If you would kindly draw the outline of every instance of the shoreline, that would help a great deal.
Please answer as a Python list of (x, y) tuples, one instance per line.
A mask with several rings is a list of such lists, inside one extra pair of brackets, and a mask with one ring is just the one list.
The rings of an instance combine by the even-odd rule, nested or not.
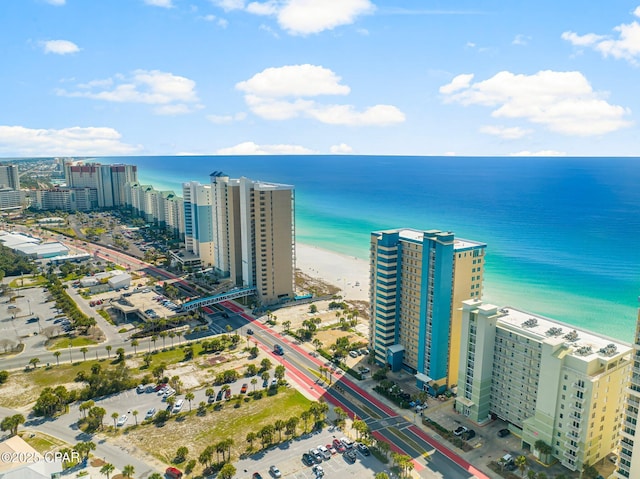
[(369, 301), (369, 266), (368, 261), (352, 256), (339, 253), (315, 246), (303, 243), (296, 243), (296, 268), (302, 272), (339, 288), (344, 299), (363, 301)]

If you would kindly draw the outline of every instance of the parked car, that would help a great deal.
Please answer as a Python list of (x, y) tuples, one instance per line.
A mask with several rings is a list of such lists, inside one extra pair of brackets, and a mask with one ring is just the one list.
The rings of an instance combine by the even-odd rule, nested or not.
[(312, 470), (316, 475), (316, 477), (320, 477), (324, 476), (324, 470), (322, 466), (320, 465), (314, 465), (312, 469)]
[(371, 454), (368, 447), (364, 444), (362, 443), (358, 443), (357, 446), (357, 448), (363, 455), (368, 456)]
[(333, 445), (339, 453), (342, 453), (346, 451), (346, 448), (342, 442), (338, 439), (334, 439), (333, 441)]
[(302, 458), (302, 462), (307, 466), (312, 466), (315, 462), (312, 456), (308, 453), (303, 453)]
[(145, 419), (151, 419), (155, 416), (156, 410), (156, 408), (152, 408), (148, 410), (145, 416)]
[(184, 399), (179, 399), (174, 405), (172, 411), (174, 413), (179, 413), (182, 408), (184, 404)]
[(252, 476), (252, 479), (262, 479), (262, 477), (259, 472), (254, 472)]
[(461, 436), (465, 441), (468, 441), (472, 439), (476, 436), (476, 431), (471, 429), (463, 433)]
[(351, 356), (353, 358), (357, 358), (358, 356), (358, 352), (357, 352), (353, 350), (351, 351), (349, 351), (349, 356)]
[(165, 471), (165, 475), (172, 479), (181, 479), (183, 475), (181, 471), (174, 467), (168, 467)]
[(224, 390), (221, 389), (217, 394), (216, 397), (216, 401), (221, 401), (224, 393)]
[(345, 447), (348, 450), (353, 448), (354, 444), (355, 443), (351, 440), (345, 437), (340, 438), (340, 440)]
[(347, 450), (344, 455), (345, 458), (352, 463), (356, 461), (356, 456), (355, 451), (351, 450)]
[(337, 451), (335, 447), (331, 444), (328, 444), (325, 446), (327, 449), (332, 455), (337, 453)]
[(244, 383), (241, 388), (241, 394), (245, 394), (246, 393), (248, 388), (248, 384), (246, 383)]
[(324, 446), (320, 445), (322, 446), (318, 446), (317, 449), (322, 455), (325, 460), (329, 459), (331, 458), (331, 454), (329, 450)]
[(273, 477), (278, 478), (282, 477), (282, 475), (278, 467), (274, 465), (271, 465), (269, 469), (270, 472)]
[(128, 420), (128, 416), (126, 415), (121, 415), (118, 419), (116, 423), (117, 428), (118, 427), (122, 427)]
[(460, 436), (464, 433), (468, 431), (468, 430), (469, 429), (464, 426), (458, 426), (453, 432), (455, 436)]
[(323, 459), (323, 457), (319, 450), (317, 449), (313, 449), (309, 450), (309, 453), (313, 458), (316, 463), (321, 463)]
[(505, 428), (500, 430), (499, 430), (497, 434), (499, 438), (500, 437), (505, 437), (509, 435), (510, 433), (509, 429)]

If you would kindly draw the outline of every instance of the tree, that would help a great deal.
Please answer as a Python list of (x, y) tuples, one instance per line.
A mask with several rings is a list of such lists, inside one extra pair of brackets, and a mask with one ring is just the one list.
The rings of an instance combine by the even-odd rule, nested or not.
[(316, 314), (318, 311), (317, 306), (315, 304), (311, 304), (309, 308), (309, 313), (314, 314)]
[(258, 381), (257, 378), (253, 377), (255, 378), (250, 379), (252, 380), (250, 381), (253, 387), (253, 391), (255, 394), (256, 385)]
[(96, 422), (96, 426), (99, 425), (103, 428), (103, 424), (104, 416), (106, 415), (106, 411), (103, 407), (95, 406), (97, 407), (92, 407), (88, 412), (88, 416), (94, 421)]
[(107, 479), (109, 479), (111, 473), (115, 470), (115, 466), (113, 464), (107, 463), (101, 467), (100, 472), (102, 474), (107, 476)]
[(83, 361), (86, 361), (86, 355), (88, 351), (88, 349), (87, 347), (84, 347), (80, 348), (80, 350), (83, 355)]
[(151, 474), (148, 479), (164, 479), (165, 476), (164, 476), (157, 472), (155, 472)]
[(37, 366), (37, 365), (40, 361), (40, 359), (36, 357), (30, 359), (29, 364), (33, 366), (34, 370)]
[(105, 345), (105, 348), (108, 354), (108, 358), (110, 358), (110, 353), (112, 349), (112, 346), (111, 345), (107, 345), (106, 347)]
[(286, 422), (286, 426), (285, 433), (286, 434), (290, 436), (295, 434), (297, 426), (299, 422), (299, 418), (294, 416), (294, 417), (289, 418)]
[(134, 417), (136, 425), (138, 425), (137, 417), (139, 413), (139, 411), (138, 410), (134, 410), (133, 409), (132, 414)]
[(123, 362), (125, 359), (125, 349), (121, 347), (116, 350), (117, 360), (117, 362)]
[(139, 341), (137, 339), (133, 339), (131, 342), (131, 344), (134, 349), (134, 354), (137, 354), (137, 346), (139, 345)]
[(226, 463), (220, 470), (218, 474), (218, 476), (222, 479), (232, 479), (233, 477), (236, 473), (236, 468), (230, 463)]
[(597, 470), (594, 466), (588, 464), (584, 464), (582, 477), (586, 479), (595, 479), (599, 474)]
[(291, 325), (291, 321), (287, 320), (283, 321), (282, 325), (284, 329), (284, 331), (288, 333), (290, 329)]
[(530, 479), (536, 479), (537, 474), (536, 473), (534, 470), (530, 469), (527, 473), (527, 478)]
[(77, 444), (74, 448), (78, 453), (86, 459), (89, 457), (90, 452), (95, 450), (96, 449), (96, 445), (94, 442), (90, 441), (84, 441), (86, 442), (81, 442)]
[(274, 428), (279, 434), (279, 440), (282, 441), (282, 431), (285, 429), (286, 425), (285, 421), (281, 419), (277, 419), (274, 424)]
[(517, 466), (520, 471), (522, 475), (522, 477), (524, 477), (524, 473), (527, 467), (527, 460), (525, 456), (521, 455), (515, 458), (515, 465)]
[(178, 447), (174, 461), (176, 463), (180, 463), (185, 461), (188, 454), (188, 448), (184, 446), (179, 446), (181, 447)]
[(375, 478), (376, 479), (389, 479), (389, 477), (387, 473), (385, 472), (379, 472), (374, 476)]
[(191, 392), (190, 392), (185, 395), (185, 399), (189, 402), (190, 412), (191, 410), (191, 403), (192, 401), (195, 397), (193, 393)]
[(111, 417), (114, 421), (114, 428), (117, 427), (117, 420), (119, 416), (120, 415), (116, 412), (114, 412), (111, 415)]
[(130, 479), (133, 475), (135, 473), (135, 469), (133, 465), (125, 465), (122, 470), (122, 475), (125, 477)]
[(274, 376), (279, 380), (280, 380), (284, 379), (285, 373), (285, 366), (281, 365), (277, 365), (275, 369)]
[(304, 423), (304, 431), (306, 434), (307, 430), (307, 424), (309, 419), (311, 418), (312, 414), (310, 411), (306, 410), (307, 411), (303, 411), (300, 415), (300, 417)]
[(256, 433), (255, 433), (251, 431), (246, 436), (246, 440), (249, 444), (251, 449), (253, 448), (253, 443), (256, 439), (257, 437)]
[(25, 423), (25, 417), (21, 414), (16, 414), (11, 416), (4, 418), (0, 424), (0, 430), (5, 431), (10, 431), (10, 435), (12, 436), (16, 435), (19, 425)]
[(314, 338), (312, 342), (312, 344), (315, 348), (317, 352), (322, 346), (322, 340), (321, 342), (318, 338)]
[(58, 367), (59, 365), (59, 358), (61, 354), (61, 352), (60, 351), (56, 351), (52, 354), (55, 356), (57, 363)]
[(541, 461), (546, 464), (549, 462), (549, 455), (553, 452), (553, 448), (542, 440), (537, 440), (534, 444), (534, 449), (539, 451)]

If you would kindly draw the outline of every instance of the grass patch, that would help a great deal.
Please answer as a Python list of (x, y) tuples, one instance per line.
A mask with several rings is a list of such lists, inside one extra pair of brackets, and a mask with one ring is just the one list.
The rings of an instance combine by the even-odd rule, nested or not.
[(76, 375), (80, 371), (90, 372), (91, 365), (97, 361), (85, 361), (71, 365), (67, 364), (62, 364), (59, 366), (55, 366), (55, 359), (52, 355), (52, 361), (49, 367), (41, 366), (23, 373), (29, 381), (40, 388), (49, 387), (56, 387), (57, 385), (74, 382)]
[(401, 439), (407, 444), (408, 444), (415, 450), (420, 451), (422, 447), (408, 436), (398, 429), (395, 427), (391, 426), (387, 428), (389, 429), (388, 430), (397, 437)]
[(50, 350), (56, 350), (63, 349), (71, 347), (78, 347), (94, 345), (99, 344), (95, 340), (88, 337), (82, 336), (78, 336), (76, 337), (65, 337), (57, 339), (51, 340), (47, 347)]
[(10, 282), (9, 286), (14, 289), (27, 288), (44, 285), (48, 281), (43, 276), (39, 275), (34, 277), (29, 277), (19, 278), (15, 279)]
[(22, 439), (26, 442), (41, 454), (54, 450), (61, 446), (65, 446), (67, 444), (63, 441), (58, 439), (39, 432), (34, 433), (27, 433), (21, 434)]
[[(170, 463), (174, 456), (178, 447), (185, 446), (189, 449), (189, 459), (196, 458), (209, 444), (230, 438), (236, 441), (232, 447), (232, 456), (238, 457), (239, 454), (247, 450), (248, 444), (245, 439), (248, 432), (257, 432), (265, 425), (272, 424), (279, 419), (286, 420), (291, 417), (298, 416), (310, 407), (311, 402), (295, 389), (287, 388), (272, 396), (265, 396), (261, 400), (244, 402), (238, 408), (234, 407), (236, 401), (225, 402), (220, 410), (209, 411), (203, 416), (196, 416), (196, 410), (183, 416), (178, 422), (173, 417), (162, 428), (148, 423), (125, 434), (128, 440), (164, 462)], [(301, 432), (303, 424), (301, 420), (297, 432)], [(256, 440), (254, 447), (260, 447), (260, 441)], [(274, 439), (279, 441), (279, 436), (276, 432)], [(283, 432), (282, 438), (286, 438)]]
[[(170, 346), (166, 349), (159, 349), (154, 351), (152, 342), (151, 347), (152, 360), (149, 369), (151, 369), (163, 363), (167, 365), (175, 364), (183, 361), (185, 357), (183, 346), (187, 346), (185, 344), (171, 348), (170, 342), (170, 338), (166, 338), (166, 343)], [(141, 339), (137, 349), (138, 353), (144, 354), (149, 352), (148, 339)], [(194, 353), (194, 358), (198, 358), (202, 350), (202, 346), (197, 343), (191, 343)], [(162, 338), (158, 338), (156, 342), (156, 347), (162, 348)], [(189, 360), (190, 362), (194, 360)]]
[[(115, 325), (112, 318), (110, 316), (104, 309), (100, 309), (96, 310), (98, 314), (104, 318), (107, 322), (113, 325)], [(126, 331), (126, 330), (124, 331), (125, 333)], [(123, 331), (119, 331), (122, 332), (124, 332)]]

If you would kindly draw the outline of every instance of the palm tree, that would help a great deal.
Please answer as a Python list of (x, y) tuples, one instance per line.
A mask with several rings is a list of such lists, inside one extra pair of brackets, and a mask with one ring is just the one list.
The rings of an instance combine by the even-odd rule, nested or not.
[(257, 437), (255, 432), (250, 431), (246, 436), (246, 440), (249, 444), (251, 449), (253, 447), (253, 443)]
[(162, 339), (163, 343), (163, 349), (165, 349), (166, 343), (166, 338), (168, 335), (169, 334), (165, 331), (163, 331), (159, 334)]
[(113, 464), (107, 463), (101, 467), (100, 472), (102, 474), (107, 476), (107, 479), (109, 479), (111, 473), (115, 470), (115, 466)]
[(30, 359), (29, 364), (31, 364), (35, 370), (35, 367), (36, 369), (38, 363), (40, 362), (39, 358), (35, 357)]
[(178, 338), (178, 341), (181, 342), (181, 338), (183, 333), (181, 332), (183, 331), (178, 331), (175, 333)]
[(164, 475), (163, 477), (160, 473), (154, 472), (149, 477), (149, 479), (164, 479)]
[(57, 363), (58, 367), (59, 365), (59, 358), (61, 354), (61, 352), (60, 351), (56, 351), (52, 354), (55, 356)]
[(195, 397), (193, 393), (191, 392), (190, 392), (185, 395), (185, 399), (188, 400), (190, 409), (191, 412), (192, 408), (191, 403), (192, 401)]
[(138, 414), (139, 414), (138, 410), (133, 410), (132, 414), (134, 417), (136, 425), (138, 425), (137, 418)]
[(171, 340), (171, 346), (173, 349), (173, 341), (176, 335), (174, 332), (170, 332), (168, 335)]
[(131, 344), (134, 349), (134, 354), (137, 354), (137, 346), (139, 345), (139, 341), (137, 339), (133, 339), (131, 342)]
[(133, 475), (135, 471), (135, 470), (134, 466), (130, 465), (125, 465), (123, 468), (122, 472), (123, 476), (130, 479)]
[(276, 420), (274, 424), (274, 428), (279, 434), (279, 440), (282, 441), (282, 430), (284, 430), (286, 426), (285, 420), (279, 419), (277, 420)]
[(111, 415), (111, 416), (114, 421), (114, 428), (117, 427), (116, 422), (119, 416), (120, 415), (116, 412), (113, 412)]
[(300, 417), (304, 423), (304, 431), (306, 434), (307, 428), (307, 424), (309, 419), (311, 418), (312, 414), (310, 411), (306, 410), (307, 411), (303, 411), (300, 415)]
[(88, 352), (88, 348), (87, 347), (83, 347), (79, 350), (82, 352), (83, 356), (83, 361), (86, 361), (86, 353)]
[(522, 477), (524, 477), (524, 473), (527, 467), (527, 460), (525, 456), (521, 455), (522, 456), (518, 456), (515, 460), (515, 463), (522, 475)]
[(253, 387), (253, 391), (255, 394), (256, 385), (258, 381), (257, 382), (257, 378), (253, 377), (250, 382), (251, 382), (251, 383)]
[(107, 345), (106, 347), (105, 345), (105, 348), (108, 354), (108, 358), (110, 358), (110, 353), (112, 349), (112, 346), (111, 345)]

